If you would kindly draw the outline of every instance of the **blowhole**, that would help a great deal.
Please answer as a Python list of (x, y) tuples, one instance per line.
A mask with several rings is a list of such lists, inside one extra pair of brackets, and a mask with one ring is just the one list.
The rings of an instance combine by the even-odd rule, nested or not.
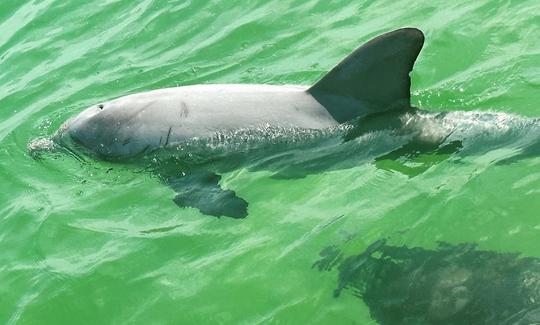
[(101, 111), (104, 107), (104, 105), (103, 104), (99, 104), (98, 107)]

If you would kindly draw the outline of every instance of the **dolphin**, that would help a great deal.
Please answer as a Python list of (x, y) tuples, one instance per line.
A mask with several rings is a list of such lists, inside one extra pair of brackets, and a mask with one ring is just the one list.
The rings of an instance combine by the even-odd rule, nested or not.
[[(205, 139), (224, 132), (255, 130), (268, 127), (275, 128), (307, 130), (322, 130), (332, 128), (355, 119), (386, 112), (405, 111), (410, 108), (410, 79), (409, 74), (424, 43), (424, 34), (417, 28), (402, 28), (379, 36), (359, 47), (311, 87), (292, 85), (262, 85), (218, 84), (194, 85), (154, 90), (125, 96), (91, 106), (63, 124), (55, 137), (58, 142), (70, 146), (74, 145), (102, 159), (117, 161), (127, 161), (161, 149), (174, 148), (183, 143), (199, 139)], [(223, 215), (238, 218), (247, 216), (247, 203), (232, 191), (221, 189), (218, 184), (220, 177), (212, 172), (198, 170), (187, 177), (168, 177), (172, 174), (161, 171), (162, 180), (177, 191), (175, 201), (178, 205), (196, 207), (204, 213), (217, 216)]]
[[(125, 96), (91, 106), (64, 123), (53, 137), (53, 142), (73, 153), (83, 152), (100, 159), (116, 162), (131, 162), (159, 158), (150, 171), (176, 192), (173, 200), (178, 206), (196, 208), (206, 215), (245, 218), (248, 214), (248, 203), (233, 191), (220, 186), (221, 173), (235, 169), (242, 162), (262, 168), (272, 166), (280, 170), (278, 177), (299, 177), (321, 169), (336, 168), (350, 168), (362, 162), (347, 145), (368, 134), (391, 130), (396, 136), (374, 149), (365, 150), (373, 153), (377, 167), (401, 172), (411, 177), (422, 173), (429, 165), (397, 166), (386, 162), (390, 160), (398, 161), (425, 154), (438, 156), (442, 161), (463, 148), (460, 137), (452, 138), (452, 134), (459, 134), (452, 125), (458, 123), (469, 129), (484, 124), (484, 120), (497, 121), (496, 126), (510, 119), (491, 114), (456, 117), (454, 112), (430, 113), (411, 107), (410, 98), (411, 79), (409, 75), (424, 43), (424, 34), (417, 28), (402, 28), (379, 36), (360, 46), (312, 86), (216, 84), (194, 85), (154, 90)], [(314, 135), (318, 136), (317, 150), (305, 150), (295, 157), (290, 151), (271, 159), (266, 158), (271, 150), (278, 150), (294, 140), (290, 136), (299, 134), (304, 140)], [(332, 134), (336, 130), (344, 137), (325, 139), (325, 132)], [(529, 155), (540, 153), (540, 146), (527, 148)], [(525, 122), (518, 120), (515, 125), (538, 125), (537, 121)], [(253, 147), (246, 139), (266, 140)], [(212, 145), (217, 137), (217, 142), (228, 142), (229, 146), (221, 147)], [(210, 155), (196, 153), (201, 149), (211, 151)], [(533, 136), (539, 132), (524, 132), (525, 137)], [(397, 149), (389, 147), (386, 142), (399, 145)], [(433, 165), (438, 160), (429, 158)]]
[(418, 29), (404, 28), (380, 36), (361, 46), (333, 69), (312, 87), (264, 85), (194, 85), (156, 90), (129, 95), (91, 106), (66, 123), (63, 128), (70, 137), (84, 147), (104, 158), (115, 159), (124, 159), (163, 147), (172, 146), (193, 138), (207, 138), (218, 132), (241, 129), (251, 129), (267, 125), (286, 128), (323, 129), (377, 112), (410, 108), (410, 72), (424, 42), (423, 33)]

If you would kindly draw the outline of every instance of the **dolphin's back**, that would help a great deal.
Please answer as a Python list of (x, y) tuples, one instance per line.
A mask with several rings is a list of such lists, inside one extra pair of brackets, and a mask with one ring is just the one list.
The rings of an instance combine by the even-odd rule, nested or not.
[(114, 107), (133, 106), (133, 102), (138, 101), (137, 106), (144, 108), (137, 110), (120, 110), (115, 114), (123, 114), (134, 123), (143, 123), (154, 128), (161, 128), (161, 133), (166, 132), (171, 128), (170, 140), (181, 140), (187, 138), (208, 136), (221, 131), (250, 128), (267, 125), (279, 127), (289, 127), (319, 129), (328, 127), (337, 124), (324, 107), (305, 91), (306, 87), (296, 86), (248, 85), (215, 85), (197, 85), (163, 89), (142, 93), (120, 98), (105, 105), (105, 110), (109, 105)]

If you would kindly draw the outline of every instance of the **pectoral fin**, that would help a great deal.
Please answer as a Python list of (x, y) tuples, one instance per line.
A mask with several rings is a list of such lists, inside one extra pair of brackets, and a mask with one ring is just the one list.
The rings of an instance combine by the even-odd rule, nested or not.
[(176, 194), (173, 200), (179, 207), (190, 207), (197, 208), (203, 214), (219, 217), (224, 216), (234, 218), (246, 218), (248, 203), (243, 199), (237, 196), (234, 191), (221, 188), (219, 184), (221, 177), (213, 172), (196, 170), (197, 171), (190, 171), (186, 174), (182, 176), (161, 176), (163, 182), (175, 190)]

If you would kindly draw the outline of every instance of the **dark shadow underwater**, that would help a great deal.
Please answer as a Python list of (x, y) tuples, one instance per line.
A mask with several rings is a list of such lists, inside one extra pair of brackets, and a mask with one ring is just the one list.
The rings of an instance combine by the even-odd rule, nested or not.
[(362, 253), (345, 258), (339, 249), (334, 246), (326, 247), (320, 254), (322, 258), (312, 266), (322, 271), (338, 270), (338, 284), (334, 292), (336, 299), (346, 289), (359, 298), (369, 307), (371, 317), (381, 324), (442, 324), (446, 325), (477, 324), (523, 325), (540, 323), (540, 259), (529, 257), (519, 257), (519, 254), (478, 250), (474, 244), (462, 244), (454, 245), (440, 242), (436, 249), (429, 249), (387, 245), (386, 240), (379, 240), (372, 244)]

